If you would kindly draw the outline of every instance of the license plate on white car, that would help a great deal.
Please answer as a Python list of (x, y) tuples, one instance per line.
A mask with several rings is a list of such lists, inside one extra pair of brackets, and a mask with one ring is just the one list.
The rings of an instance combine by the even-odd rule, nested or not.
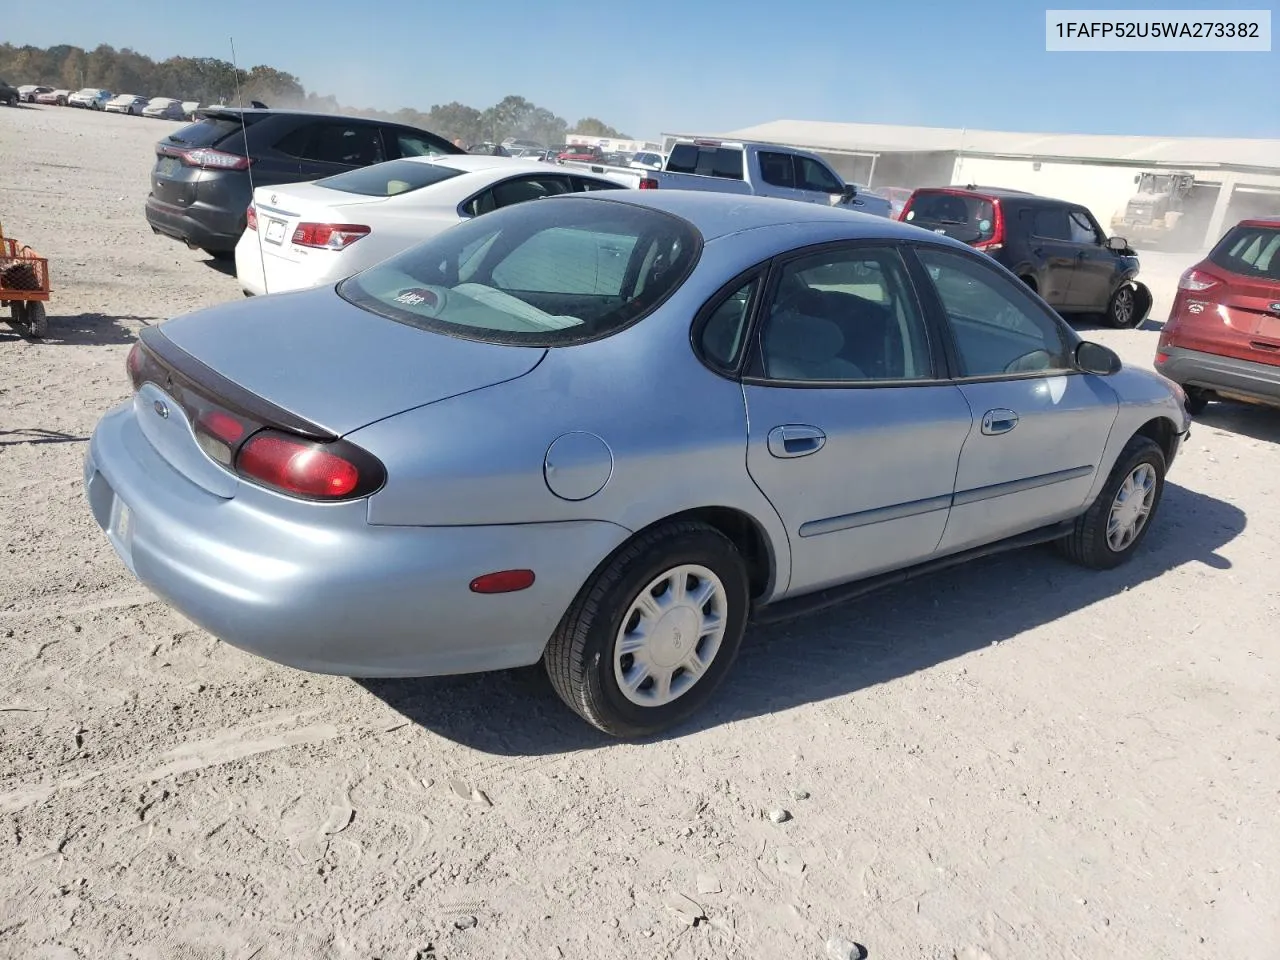
[(276, 244), (281, 244), (284, 238), (286, 225), (284, 221), (273, 219), (268, 219), (265, 237), (267, 241)]

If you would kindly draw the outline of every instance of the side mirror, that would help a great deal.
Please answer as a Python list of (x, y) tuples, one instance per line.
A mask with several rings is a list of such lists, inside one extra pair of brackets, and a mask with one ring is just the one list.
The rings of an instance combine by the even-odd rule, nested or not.
[(1119, 371), (1122, 367), (1122, 363), (1118, 355), (1110, 349), (1100, 344), (1089, 341), (1083, 341), (1077, 345), (1074, 356), (1076, 368), (1083, 372), (1100, 376), (1109, 376)]
[(854, 199), (857, 195), (857, 187), (853, 184), (846, 184), (843, 189), (841, 195), (842, 202), (848, 203)]
[(1129, 243), (1126, 238), (1112, 236), (1106, 242), (1107, 249), (1118, 252), (1122, 252), (1129, 249)]
[(1140, 183), (1141, 178), (1140, 175), (1135, 175), (1132, 181), (1136, 184)]

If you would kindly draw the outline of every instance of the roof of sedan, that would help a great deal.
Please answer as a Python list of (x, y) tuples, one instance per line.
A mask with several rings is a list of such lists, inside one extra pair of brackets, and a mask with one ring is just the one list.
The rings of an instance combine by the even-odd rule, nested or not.
[(793, 200), (687, 190), (614, 190), (585, 194), (567, 194), (562, 196), (607, 201), (622, 202), (649, 207), (681, 217), (694, 225), (706, 240), (756, 228), (803, 223), (834, 223), (850, 225), (849, 238), (919, 238), (920, 228), (875, 215), (858, 213), (847, 208)]

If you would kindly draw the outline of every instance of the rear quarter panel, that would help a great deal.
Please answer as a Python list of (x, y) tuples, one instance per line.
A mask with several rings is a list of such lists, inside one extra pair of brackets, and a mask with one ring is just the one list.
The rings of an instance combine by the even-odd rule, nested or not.
[[(772, 549), (775, 578), (765, 597), (787, 584), (790, 570), (786, 534), (775, 511), (745, 472), (747, 428), (741, 385), (712, 373), (697, 360), (690, 343), (690, 324), (699, 307), (725, 282), (753, 262), (740, 245), (707, 245), (695, 275), (656, 313), (614, 336), (588, 344), (552, 349), (540, 365), (524, 377), (407, 412), (353, 432), (349, 438), (379, 457), (387, 467), (389, 481), (369, 502), (370, 523), (399, 525), (512, 524), (584, 519), (606, 520), (634, 531), (677, 513), (700, 507), (730, 507), (752, 516)], [(603, 439), (611, 454), (606, 485), (593, 496), (573, 502), (550, 492), (543, 466), (551, 442), (570, 432), (587, 432)]]

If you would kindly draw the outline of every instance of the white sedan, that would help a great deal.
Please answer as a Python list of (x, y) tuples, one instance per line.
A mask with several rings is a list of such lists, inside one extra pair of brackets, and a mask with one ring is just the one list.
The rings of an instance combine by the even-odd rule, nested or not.
[(311, 182), (256, 188), (247, 215), (247, 226), (235, 250), (236, 274), (245, 293), (257, 295), (331, 285), (462, 222), (504, 206), (552, 195), (582, 191), (624, 189), (620, 183), (533, 161), (483, 155), (449, 155), (395, 159)]

